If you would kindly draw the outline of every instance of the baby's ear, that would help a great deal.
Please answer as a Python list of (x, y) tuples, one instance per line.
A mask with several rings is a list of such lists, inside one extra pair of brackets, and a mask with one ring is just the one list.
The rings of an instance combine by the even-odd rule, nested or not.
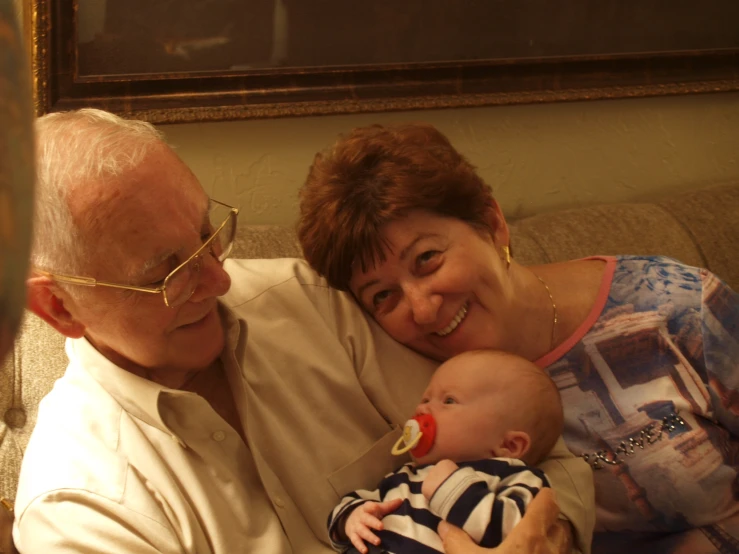
[(496, 450), (495, 456), (511, 458), (522, 459), (530, 449), (531, 443), (530, 437), (527, 432), (519, 431), (507, 431), (504, 435), (500, 445)]

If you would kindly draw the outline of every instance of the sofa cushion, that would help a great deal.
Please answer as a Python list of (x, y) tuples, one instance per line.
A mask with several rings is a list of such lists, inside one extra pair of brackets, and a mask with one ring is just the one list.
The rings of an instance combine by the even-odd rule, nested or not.
[[(628, 253), (647, 254), (660, 254), (670, 256), (692, 265), (700, 265), (705, 263), (698, 249), (685, 229), (675, 223), (674, 217), (657, 204), (617, 204), (608, 206), (596, 206), (531, 217), (514, 224), (515, 232), (513, 243), (515, 256), (525, 265), (574, 259), (598, 253), (603, 255)], [(532, 256), (533, 252), (530, 248), (520, 249), (521, 241), (525, 238), (537, 245), (536, 256)]]
[(659, 205), (672, 216), (690, 238), (690, 243), (700, 252), (702, 261), (700, 265), (707, 267), (729, 284), (735, 291), (739, 291), (739, 186), (729, 186), (713, 187), (708, 195), (697, 192), (675, 196), (660, 201)]
[(44, 322), (34, 315), (27, 312), (15, 341), (14, 348), (3, 361), (0, 372), (0, 468), (0, 498), (14, 498), (21, 458), (35, 421), (39, 402), (51, 389), (54, 381), (61, 376), (67, 364), (63, 337)]

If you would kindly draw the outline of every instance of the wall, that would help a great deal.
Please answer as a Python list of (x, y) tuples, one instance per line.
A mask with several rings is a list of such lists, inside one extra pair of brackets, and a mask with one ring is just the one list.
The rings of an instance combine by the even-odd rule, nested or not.
[(297, 192), (316, 151), (332, 143), (337, 135), (361, 124), (427, 121), (439, 127), (474, 164), (492, 187), (509, 219), (570, 206), (648, 198), (730, 180), (739, 181), (739, 93), (688, 96), (392, 113), (175, 125), (161, 127), (212, 196), (240, 206), (244, 217), (253, 223), (293, 224), (297, 216)]

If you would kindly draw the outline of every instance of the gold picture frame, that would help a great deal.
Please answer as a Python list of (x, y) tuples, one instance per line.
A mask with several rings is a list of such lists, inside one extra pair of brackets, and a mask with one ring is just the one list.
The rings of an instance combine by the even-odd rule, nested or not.
[[(178, 30), (172, 26), (177, 14), (193, 13), (180, 1), (163, 0), (141, 6), (169, 6), (171, 18), (158, 17), (155, 12), (141, 15), (139, 22), (128, 22), (128, 31), (105, 31), (82, 40), (93, 6), (107, 6), (108, 15), (123, 5), (130, 13), (132, 0), (30, 0), (29, 22), (33, 63), (36, 114), (90, 105), (155, 123), (170, 123), (407, 110), (739, 91), (739, 5), (733, 0), (713, 0), (715, 17), (693, 23), (707, 28), (694, 38), (682, 31), (703, 7), (694, 2), (674, 2), (668, 16), (648, 21), (649, 28), (662, 29), (653, 41), (660, 49), (652, 50), (649, 42), (638, 51), (615, 51), (606, 40), (595, 41), (591, 33), (557, 42), (553, 28), (581, 29), (581, 22), (560, 18), (559, 28), (550, 24), (551, 14), (515, 11), (517, 24), (505, 42), (506, 25), (499, 23), (498, 40), (490, 49), (505, 55), (464, 59), (443, 59), (444, 48), (421, 34), (411, 59), (405, 28), (393, 31), (391, 25), (412, 25), (413, 17), (383, 17), (379, 10), (416, 4), (391, 2), (370, 3), (385, 27), (379, 39), (368, 33), (372, 23), (341, 24), (318, 23), (293, 33), (306, 45), (293, 51), (316, 55), (291, 65), (291, 58), (270, 65), (263, 42), (256, 46), (258, 33), (234, 32), (230, 20), (241, 21), (244, 14), (222, 11), (245, 3), (234, 0), (217, 0), (205, 4), (221, 7), (222, 22), (215, 22), (211, 35), (197, 35), (184, 22)], [(339, 7), (355, 0), (325, 0), (307, 4), (298, 0), (251, 0), (249, 13), (265, 13), (274, 20), (280, 4), (288, 9), (334, 2)], [(245, 36), (253, 40), (232, 49), (233, 62), (225, 70), (194, 64), (183, 71), (183, 58), (212, 61), (215, 53)], [(561, 0), (562, 12), (588, 15), (589, 0)], [(167, 53), (173, 68), (140, 71), (131, 62), (164, 59)], [(335, 37), (327, 38), (322, 50), (317, 39), (332, 29), (340, 29), (349, 46), (332, 48)], [(447, 38), (448, 44), (457, 44), (465, 34), (457, 28)], [(648, 0), (639, 6), (652, 6), (643, 19), (660, 9), (658, 0)], [(618, 0), (599, 0), (597, 10), (624, 4)], [(422, 2), (418, 5), (444, 7), (454, 0)], [(275, 56), (278, 29), (270, 34), (272, 60)], [(444, 21), (437, 17), (434, 37), (444, 33)], [(253, 65), (239, 65), (251, 49), (262, 51), (248, 59)], [(130, 29), (141, 30), (144, 22), (152, 22), (148, 32), (132, 35)], [(475, 3), (479, 5), (519, 6), (527, 3)], [(133, 52), (127, 59), (117, 45), (124, 44)], [(205, 14), (191, 16), (199, 30)], [(473, 47), (487, 35), (482, 33), (468, 42)], [(529, 0), (528, 4), (550, 5), (546, 0)], [(336, 57), (336, 61), (321, 66), (318, 61)], [(535, 47), (544, 36), (550, 46)], [(518, 35), (536, 37), (521, 43)], [(624, 42), (616, 32), (609, 40)], [(394, 52), (385, 43), (399, 44)], [(251, 23), (253, 29), (270, 28)], [(293, 20), (305, 21), (305, 13)], [(300, 41), (291, 35), (290, 45)], [(363, 63), (347, 64), (351, 58)], [(373, 15), (362, 15), (363, 22)]]

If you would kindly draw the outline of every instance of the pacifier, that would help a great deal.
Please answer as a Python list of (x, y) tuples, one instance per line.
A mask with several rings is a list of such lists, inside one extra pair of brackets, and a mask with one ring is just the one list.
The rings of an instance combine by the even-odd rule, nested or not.
[[(401, 455), (409, 451), (416, 458), (420, 458), (429, 452), (435, 440), (436, 428), (436, 423), (431, 413), (420, 414), (406, 421), (402, 435), (395, 444), (391, 450), (392, 455)], [(404, 446), (400, 445), (404, 442)]]

